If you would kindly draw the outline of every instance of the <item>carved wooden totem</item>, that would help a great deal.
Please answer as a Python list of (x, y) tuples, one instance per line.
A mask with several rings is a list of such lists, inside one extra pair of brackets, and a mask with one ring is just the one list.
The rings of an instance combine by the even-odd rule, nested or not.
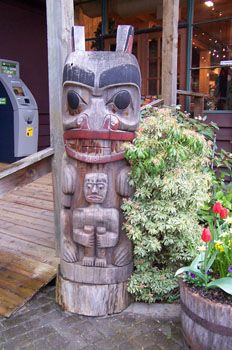
[(80, 314), (95, 316), (110, 314), (119, 312), (128, 306), (128, 297), (126, 289), (126, 283), (131, 274), (133, 269), (131, 244), (122, 228), (123, 216), (120, 208), (123, 198), (132, 195), (131, 190), (127, 182), (127, 177), (130, 169), (125, 159), (122, 144), (135, 138), (135, 131), (139, 124), (140, 116), (140, 88), (141, 80), (139, 67), (136, 59), (131, 53), (133, 41), (133, 26), (119, 26), (117, 33), (117, 44), (115, 52), (84, 52), (84, 32), (83, 27), (75, 27), (74, 51), (67, 58), (63, 75), (63, 117), (65, 152), (63, 159), (61, 230), (61, 258), (57, 289), (58, 301), (66, 310)]

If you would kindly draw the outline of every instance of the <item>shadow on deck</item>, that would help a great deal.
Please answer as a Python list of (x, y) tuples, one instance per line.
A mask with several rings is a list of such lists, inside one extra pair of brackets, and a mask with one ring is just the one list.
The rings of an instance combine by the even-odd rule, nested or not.
[(8, 193), (0, 199), (0, 314), (8, 317), (34, 295), (39, 289), (50, 281), (55, 277), (57, 271), (58, 261), (55, 251), (55, 244), (52, 177), (50, 173), (22, 187), (16, 188)]

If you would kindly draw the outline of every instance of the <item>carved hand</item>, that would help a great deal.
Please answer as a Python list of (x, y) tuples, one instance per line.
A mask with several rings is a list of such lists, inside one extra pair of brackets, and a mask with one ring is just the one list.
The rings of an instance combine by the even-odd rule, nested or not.
[(96, 233), (99, 234), (105, 234), (106, 232), (106, 228), (103, 226), (98, 226), (96, 229)]
[(110, 232), (109, 233), (108, 231), (103, 234), (96, 234), (97, 243), (97, 247), (99, 248), (103, 248), (114, 247), (117, 243), (118, 239), (118, 235), (116, 233)]
[(91, 227), (91, 229), (87, 230), (85, 230), (86, 225), (84, 228), (84, 230), (76, 229), (73, 230), (73, 237), (74, 241), (86, 247), (94, 247), (95, 242), (94, 231), (94, 227), (92, 226), (88, 226), (89, 228)]

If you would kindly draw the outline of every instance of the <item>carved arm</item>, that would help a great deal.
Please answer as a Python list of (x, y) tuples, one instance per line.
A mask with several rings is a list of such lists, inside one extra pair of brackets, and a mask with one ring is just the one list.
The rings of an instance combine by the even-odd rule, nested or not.
[(133, 190), (129, 184), (128, 183), (128, 174), (130, 173), (131, 169), (129, 166), (126, 166), (122, 168), (119, 173), (116, 180), (116, 189), (118, 194), (122, 197), (128, 197), (132, 196), (133, 192)]
[(71, 206), (72, 196), (75, 190), (76, 184), (76, 172), (74, 167), (70, 164), (67, 164), (67, 163), (63, 166), (62, 183), (62, 199), (61, 197), (62, 204), (64, 208), (70, 208)]

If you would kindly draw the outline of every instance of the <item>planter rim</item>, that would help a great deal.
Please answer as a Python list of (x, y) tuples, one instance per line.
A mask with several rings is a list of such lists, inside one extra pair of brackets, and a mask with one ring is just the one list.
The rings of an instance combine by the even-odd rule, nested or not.
[[(182, 298), (180, 303), (182, 311), (193, 321), (209, 331), (218, 334), (226, 336), (232, 336), (232, 329), (231, 327), (227, 327), (216, 323), (211, 322), (201, 317), (195, 313), (191, 310), (189, 308), (186, 304), (183, 303)], [(205, 303), (217, 306), (218, 305), (221, 307), (228, 308), (232, 309), (231, 308), (232, 305), (228, 305), (228, 304), (225, 305), (221, 303), (213, 302), (211, 300), (204, 298), (201, 296), (196, 292), (192, 291), (186, 283), (181, 280), (183, 279), (179, 279), (179, 282), (180, 288), (186, 288), (191, 294), (191, 295), (195, 296)]]

